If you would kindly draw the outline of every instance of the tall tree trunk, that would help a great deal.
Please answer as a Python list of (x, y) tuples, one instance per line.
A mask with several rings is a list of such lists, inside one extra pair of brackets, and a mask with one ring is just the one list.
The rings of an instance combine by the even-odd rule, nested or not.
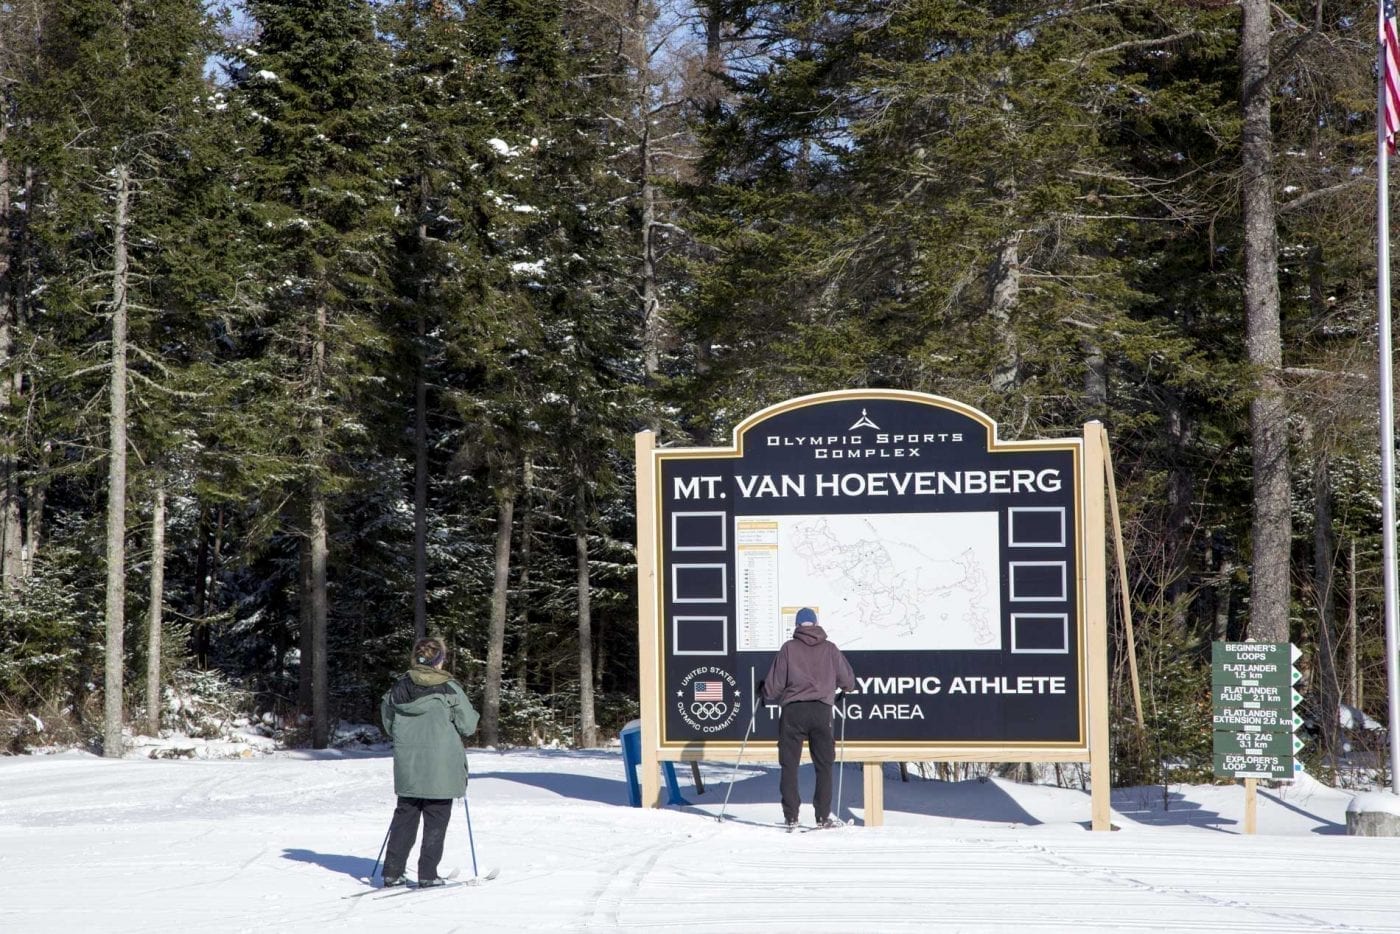
[(17, 452), (17, 434), (10, 425), (13, 391), (17, 383), (12, 373), (16, 319), (15, 292), (12, 273), (19, 272), (13, 260), (11, 177), (9, 156), (6, 152), (10, 114), (8, 92), (0, 96), (0, 587), (11, 594), (19, 591), (23, 578), (23, 564), (20, 489)]
[(311, 571), (310, 585), (311, 649), (312, 742), (314, 749), (325, 749), (329, 743), (329, 715), (327, 633), (328, 604), (327, 587), (327, 554), (328, 550), (325, 497), (318, 488), (311, 497), (309, 544)]
[(639, 269), (644, 368), (648, 380), (654, 381), (660, 373), (660, 356), (666, 328), (660, 304), (655, 264), (656, 193), (653, 178), (652, 128), (653, 116), (651, 93), (654, 86), (651, 73), (649, 31), (653, 18), (653, 8), (651, 4), (634, 0), (631, 9), (632, 53), (637, 93), (637, 113), (640, 121), (638, 145), (641, 216)]
[(516, 618), (516, 626), (519, 648), (515, 661), (517, 683), (523, 690), (527, 685), (530, 654), (530, 621), (532, 596), (530, 592), (533, 560), (533, 542), (535, 535), (535, 503), (533, 494), (535, 468), (533, 455), (527, 454), (524, 459), (522, 475), (522, 502), (518, 556), (518, 608)]
[[(309, 541), (311, 568), (311, 587), (310, 598), (312, 633), (312, 748), (321, 749), (328, 747), (330, 734), (327, 641), (328, 600), (327, 585), (328, 541), (325, 493), (318, 478), (313, 478), (309, 507)], [(324, 424), (322, 412), (326, 359), (327, 309), (324, 303), (319, 303), (316, 310), (316, 328), (312, 350), (314, 412), (312, 417), (313, 455), (317, 467), (324, 467)]]
[(416, 298), (419, 305), (416, 320), (415, 431), (414, 532), (414, 624), (415, 640), (427, 636), (426, 605), (427, 579), (427, 490), (428, 486), (427, 395), (427, 378), (428, 360), (426, 315), (423, 308), (428, 299), (426, 291), (426, 255), (429, 239), (426, 219), (428, 215), (430, 195), (430, 180), (425, 170), (418, 175), (419, 221), (417, 228), (417, 261), (420, 267), (417, 271)]
[(415, 377), (415, 436), (414, 527), (414, 626), (415, 640), (427, 636), (426, 594), (427, 588), (427, 431), (426, 322), (421, 310), (417, 317), (417, 369)]
[(1167, 478), (1167, 492), (1166, 534), (1163, 541), (1163, 553), (1165, 596), (1174, 633), (1178, 638), (1185, 638), (1188, 632), (1191, 587), (1188, 582), (1191, 554), (1187, 543), (1191, 540), (1193, 485), (1184, 465), (1190, 461), (1185, 455), (1192, 443), (1192, 426), (1178, 397), (1170, 393), (1167, 400), (1166, 427), (1173, 455)]
[(299, 578), (299, 625), (298, 640), (299, 654), (297, 708), (299, 713), (309, 715), (313, 705), (312, 660), (314, 653), (313, 639), (312, 606), (311, 597), (313, 586), (310, 537), (309, 533), (300, 543)]
[(1249, 635), (1260, 642), (1289, 642), (1291, 514), (1287, 410), (1281, 379), (1282, 352), (1279, 288), (1277, 270), (1277, 235), (1272, 171), (1271, 88), (1269, 81), (1270, 5), (1268, 0), (1241, 0), (1243, 19), (1241, 35), (1242, 135), (1242, 197), (1244, 228), (1244, 295), (1247, 359), (1254, 369), (1255, 396), (1250, 406), (1253, 483), (1251, 590)]
[(195, 649), (197, 665), (202, 669), (209, 668), (212, 649), (212, 633), (208, 620), (217, 601), (217, 582), (221, 570), (222, 534), (224, 527), (224, 508), (221, 504), (213, 510), (212, 521), (201, 515), (200, 551), (198, 559), (199, 597), (196, 603), (199, 620), (195, 630)]
[(1229, 628), (1232, 593), (1232, 577), (1236, 567), (1227, 555), (1221, 536), (1212, 536), (1211, 554), (1215, 583), (1213, 588), (1214, 594), (1214, 612), (1212, 630), (1212, 637), (1215, 642), (1229, 639)]
[[(21, 462), (17, 453), (18, 439), (28, 433), (27, 424), (31, 417), (23, 397), (34, 392), (33, 375), (16, 366), (4, 377), (8, 385), (9, 408), (13, 412), (19, 412), (23, 406), (26, 414), (9, 438), (11, 459), (8, 480), (14, 488), (5, 494), (16, 511), (10, 527), (23, 537), (19, 548), (19, 587), (29, 580), (43, 540), (43, 521), (52, 446), (52, 440), (42, 439), (26, 482), (20, 478)], [(1, 222), (13, 221), (9, 266), (3, 278), (9, 291), (4, 305), (8, 310), (12, 349), (16, 346), (17, 330), (32, 318), (32, 310), (28, 298), (33, 277), (30, 258), (32, 243), (29, 222), (32, 206), (28, 202), (21, 211), (12, 203), (10, 215)], [(26, 166), (24, 173), (24, 191), (32, 193), (36, 184), (34, 168)], [(5, 548), (13, 554), (13, 544)]]
[(21, 476), (20, 440), (28, 435), (25, 374), (14, 357), (20, 343), (19, 329), (30, 319), (29, 298), (35, 285), (30, 260), (32, 236), (28, 227), (35, 199), (36, 180), (34, 167), (14, 160), (8, 151), (9, 128), (20, 123), (18, 91), (33, 73), (43, 44), (47, 7), (39, 0), (15, 0), (4, 5), (0, 20), (0, 201), (0, 331), (0, 425), (0, 514), (0, 585), (12, 592), (22, 589), (31, 575), (41, 536), (46, 462), (52, 442), (42, 441), (38, 458), (43, 464), (32, 464), (27, 483)]
[(593, 642), (595, 647), (594, 658), (594, 689), (596, 693), (602, 693), (604, 677), (608, 661), (606, 619), (606, 615), (592, 621), (593, 635)]
[(33, 473), (33, 477), (26, 485), (23, 500), (23, 526), (24, 532), (22, 577), (26, 581), (32, 578), (34, 565), (43, 543), (44, 514), (48, 485), (48, 472), (52, 451), (52, 442), (46, 439), (40, 447), (40, 454)]
[(642, 207), (641, 230), (641, 310), (643, 325), (644, 364), (647, 379), (654, 382), (660, 374), (660, 359), (665, 330), (665, 323), (660, 305), (655, 264), (655, 190), (651, 169), (651, 139), (649, 114), (643, 111), (644, 121), (639, 147), (641, 155), (641, 197)]
[(581, 505), (575, 509), (574, 528), (576, 563), (580, 710), (580, 745), (584, 748), (591, 748), (597, 745), (597, 733), (594, 686), (590, 575), (586, 509)]
[(1313, 441), (1312, 486), (1314, 505), (1313, 573), (1318, 615), (1318, 634), (1317, 659), (1319, 719), (1321, 727), (1321, 750), (1324, 764), (1335, 766), (1338, 749), (1338, 720), (1341, 698), (1337, 667), (1337, 635), (1334, 588), (1335, 576), (1335, 541), (1331, 500), (1332, 496), (1329, 459), (1314, 433)]
[(494, 552), (493, 581), (481, 727), (483, 744), (490, 746), (500, 745), (499, 727), (505, 632), (508, 598), (512, 527), (516, 490), (511, 478), (501, 476), (507, 468), (492, 472), (495, 477), (497, 516)]
[(198, 518), (195, 575), (195, 588), (192, 602), (195, 619), (189, 648), (194, 655), (196, 666), (202, 669), (207, 667), (208, 657), (208, 645), (206, 617), (208, 604), (210, 539), (211, 535), (208, 508), (201, 504)]
[(1084, 380), (1085, 403), (1088, 411), (1102, 418), (1106, 418), (1108, 405), (1108, 383), (1106, 358), (1102, 346), (1097, 340), (1087, 338), (1081, 341), (1081, 347), (1083, 351), (1085, 371)]
[(989, 303), (989, 313), (996, 325), (1001, 346), (1001, 354), (991, 378), (991, 387), (995, 392), (1004, 393), (1013, 389), (1019, 382), (1019, 347), (1012, 320), (1013, 311), (1018, 303), (1021, 270), (1019, 260), (1019, 233), (1006, 238), (999, 246), (996, 260), (991, 271)]
[(1357, 588), (1357, 566), (1356, 543), (1354, 538), (1349, 540), (1348, 580), (1349, 588), (1347, 632), (1347, 689), (1348, 703), (1359, 711), (1362, 707), (1362, 688), (1360, 680), (1358, 663)]
[(703, 12), (705, 29), (705, 70), (711, 79), (710, 83), (713, 93), (702, 95), (700, 99), (705, 107), (718, 107), (724, 86), (723, 80), (727, 73), (722, 44), (726, 15), (731, 5), (725, 0), (711, 0), (704, 4), (705, 8)]
[(162, 643), (165, 546), (166, 496), (164, 477), (157, 472), (153, 500), (150, 593), (148, 617), (146, 664), (146, 735), (158, 736), (160, 728), (162, 669)]
[[(1313, 504), (1313, 588), (1317, 612), (1317, 700), (1321, 730), (1320, 745), (1324, 767), (1336, 767), (1340, 750), (1339, 718), (1342, 696), (1339, 669), (1340, 655), (1336, 592), (1338, 576), (1339, 555), (1334, 526), (1328, 423), (1311, 415), (1302, 421), (1304, 449), (1311, 452), (1311, 481)], [(1308, 251), (1308, 302), (1314, 327), (1325, 327), (1329, 310), (1327, 278), (1322, 246), (1316, 244)]]
[[(704, 82), (700, 87), (688, 90), (689, 96), (694, 99), (705, 120), (719, 118), (726, 91), (727, 68), (724, 45), (725, 27), (731, 24), (730, 15), (742, 12), (726, 0), (707, 0), (701, 4), (705, 30)], [(711, 371), (715, 354), (713, 339), (710, 335), (699, 335), (690, 346), (695, 374), (703, 376)], [(696, 427), (691, 430), (692, 440), (702, 445), (709, 437), (708, 430)], [(701, 178), (709, 183), (714, 181), (713, 170), (701, 169)]]
[(110, 386), (109, 397), (109, 461), (106, 536), (106, 602), (103, 755), (118, 758), (123, 752), (123, 728), (125, 565), (125, 522), (127, 419), (127, 346), (129, 265), (127, 240), (131, 191), (128, 165), (118, 164), (113, 171), (114, 195)]

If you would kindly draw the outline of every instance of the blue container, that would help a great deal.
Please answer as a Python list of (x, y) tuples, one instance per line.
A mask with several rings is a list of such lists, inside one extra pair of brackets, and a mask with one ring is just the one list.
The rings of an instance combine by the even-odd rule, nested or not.
[[(623, 762), (627, 783), (629, 805), (641, 808), (641, 791), (637, 770), (641, 762), (641, 733), (640, 722), (634, 720), (627, 724), (620, 732), (623, 754)], [(660, 764), (668, 791), (667, 805), (691, 805), (689, 801), (681, 796), (673, 761), (665, 761)]]

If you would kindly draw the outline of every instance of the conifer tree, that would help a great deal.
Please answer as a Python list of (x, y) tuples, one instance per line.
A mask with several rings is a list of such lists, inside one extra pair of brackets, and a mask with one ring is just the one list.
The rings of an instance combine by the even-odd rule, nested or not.
[[(192, 139), (197, 136), (204, 103), (203, 55), (210, 46), (209, 26), (200, 4), (184, 0), (83, 0), (50, 8), (43, 27), (44, 71), (29, 100), (33, 122), (29, 150), (43, 167), (48, 196), (46, 234), (55, 249), (55, 265), (47, 272), (62, 284), (49, 293), (49, 307), (100, 327), (107, 372), (105, 673), (104, 754), (120, 755), (122, 748), (128, 473), (130, 354), (149, 346), (161, 319), (149, 300), (163, 282), (157, 259), (171, 230), (162, 227), (164, 200), (186, 168)], [(64, 392), (78, 391), (78, 371)]]
[(500, 189), (509, 194), (510, 180), (499, 175), (508, 163), (492, 144), (502, 114), (509, 115), (511, 106), (495, 60), (503, 30), (488, 5), (405, 0), (392, 6), (380, 22), (392, 36), (395, 191), (399, 206), (395, 278), (398, 298), (392, 318), (411, 381), (413, 437), (414, 567), (413, 602), (414, 632), (427, 633), (429, 471), (429, 452), (445, 445), (430, 435), (456, 392), (470, 391), (476, 355), (469, 334), (494, 316), (489, 309), (508, 272), (497, 247)]
[(23, 116), (20, 106), (22, 86), (35, 80), (40, 61), (37, 39), (42, 21), (40, 4), (34, 1), (11, 4), (0, 23), (0, 74), (7, 76), (0, 83), (0, 600), (17, 595), (28, 577), (24, 544), (25, 510), (21, 452), (23, 397), (25, 390), (25, 369), (20, 360), (20, 338), (31, 284), (28, 258), (32, 251), (31, 234), (28, 224), (34, 168), (24, 157), (15, 139)]
[(370, 418), (374, 398), (363, 390), (366, 367), (384, 348), (373, 319), (386, 294), (392, 208), (384, 163), (386, 50), (376, 36), (371, 6), (358, 0), (326, 4), (292, 0), (252, 0), (247, 7), (259, 28), (257, 41), (246, 48), (238, 81), (241, 102), (257, 128), (251, 186), (255, 203), (251, 218), (267, 250), (262, 277), (267, 315), (263, 325), (266, 358), (287, 389), (277, 401), (282, 425), (300, 463), (296, 483), (306, 505), (303, 530), (310, 554), (309, 609), (311, 629), (309, 665), (312, 685), (312, 745), (320, 749), (329, 743), (331, 709), (328, 642), (331, 497), (344, 488), (351, 471), (343, 454), (366, 440), (362, 420)]
[[(1062, 401), (1080, 397), (1090, 366), (1082, 335), (1119, 333), (1120, 311), (1133, 296), (1118, 271), (1124, 261), (1117, 227), (1127, 218), (1105, 208), (1129, 198), (1095, 118), (1129, 94), (1112, 67), (1112, 17), (1031, 3), (1006, 5), (990, 12), (929, 1), (888, 12), (860, 7), (837, 12), (818, 5), (744, 4), (731, 23), (754, 38), (734, 45), (736, 98), (709, 121), (705, 170), (716, 182), (694, 190), (694, 226), (719, 262), (698, 270), (701, 294), (692, 323), (726, 351), (696, 387), (719, 386), (730, 368), (744, 373), (745, 410), (795, 392), (855, 385), (899, 385), (953, 394), (1009, 421), (1016, 431), (1073, 420)], [(750, 67), (742, 58), (755, 54), (770, 67)]]

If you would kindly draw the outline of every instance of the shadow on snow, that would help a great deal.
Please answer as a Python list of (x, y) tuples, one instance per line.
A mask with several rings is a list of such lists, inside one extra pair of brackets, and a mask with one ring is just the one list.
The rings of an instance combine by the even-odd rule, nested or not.
[(316, 865), (328, 870), (359, 880), (367, 878), (374, 868), (376, 861), (365, 857), (342, 854), (329, 854), (298, 848), (288, 848), (283, 850), (282, 858), (289, 860)]

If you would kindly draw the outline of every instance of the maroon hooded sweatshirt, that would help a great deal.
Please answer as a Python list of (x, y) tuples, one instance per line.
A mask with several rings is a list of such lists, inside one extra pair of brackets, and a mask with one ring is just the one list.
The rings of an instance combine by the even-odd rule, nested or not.
[(836, 688), (852, 692), (856, 687), (852, 668), (835, 644), (828, 641), (825, 631), (818, 625), (803, 625), (795, 628), (792, 638), (783, 645), (774, 659), (764, 679), (764, 696), (768, 701), (783, 704), (796, 701), (820, 701), (834, 706)]

